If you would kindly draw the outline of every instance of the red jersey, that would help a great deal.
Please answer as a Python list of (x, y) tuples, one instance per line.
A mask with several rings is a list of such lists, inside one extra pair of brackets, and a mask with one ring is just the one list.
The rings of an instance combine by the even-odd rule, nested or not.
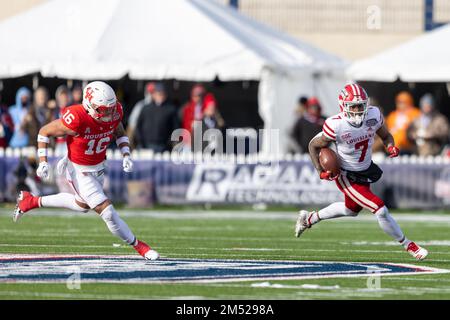
[(101, 122), (94, 119), (90, 116), (81, 104), (69, 106), (65, 108), (61, 120), (64, 125), (78, 134), (75, 136), (68, 135), (67, 140), (68, 156), (69, 160), (76, 164), (89, 166), (96, 165), (105, 160), (106, 156), (106, 150), (108, 146), (112, 141), (114, 132), (121, 121), (123, 116), (123, 112), (121, 104), (117, 103), (116, 112), (111, 122)]

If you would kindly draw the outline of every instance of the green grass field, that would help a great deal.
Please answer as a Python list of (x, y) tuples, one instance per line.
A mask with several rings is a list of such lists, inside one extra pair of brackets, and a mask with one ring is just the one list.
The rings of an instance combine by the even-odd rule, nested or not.
[[(400, 213), (394, 214), (407, 236), (425, 246), (430, 252), (429, 259), (423, 262), (417, 262), (380, 230), (374, 217), (365, 211), (356, 218), (344, 218), (320, 223), (309, 230), (299, 239), (294, 237), (293, 230), (296, 212), (198, 210), (139, 210), (121, 209), (122, 215), (137, 236), (154, 246), (163, 257), (178, 258), (196, 258), (327, 261), (370, 262), (385, 262), (404, 263), (450, 269), (450, 214), (439, 212), (429, 212), (410, 214)], [(136, 284), (82, 283), (80, 290), (69, 290), (64, 283), (0, 283), (0, 299), (186, 299), (190, 298), (217, 299), (450, 299), (450, 273), (444, 274), (389, 276), (381, 276), (381, 288), (376, 290), (367, 289), (367, 277), (268, 281), (276, 286), (266, 287), (254, 286), (262, 280), (219, 283), (177, 284)], [(36, 211), (32, 215), (26, 216), (16, 225), (11, 220), (11, 207), (2, 207), (0, 211), (0, 254), (98, 254), (121, 255), (135, 254), (133, 250), (125, 245), (116, 246), (121, 242), (109, 233), (102, 220), (93, 213), (83, 214), (70, 214), (65, 211)], [(151, 213), (144, 217), (143, 213)]]

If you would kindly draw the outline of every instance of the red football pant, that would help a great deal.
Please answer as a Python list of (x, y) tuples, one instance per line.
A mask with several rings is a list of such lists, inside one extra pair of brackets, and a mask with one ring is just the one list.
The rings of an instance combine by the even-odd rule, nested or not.
[(373, 213), (374, 213), (385, 205), (383, 201), (376, 195), (370, 190), (370, 184), (359, 184), (351, 181), (344, 175), (340, 175), (338, 179), (336, 179), (336, 183), (339, 189), (344, 193), (345, 197), (345, 203), (346, 207), (354, 212), (360, 212), (364, 207)]

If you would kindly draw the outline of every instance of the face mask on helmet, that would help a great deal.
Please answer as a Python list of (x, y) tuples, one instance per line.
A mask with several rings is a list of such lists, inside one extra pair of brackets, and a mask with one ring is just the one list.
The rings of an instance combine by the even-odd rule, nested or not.
[(112, 122), (116, 107), (115, 104), (110, 106), (102, 105), (98, 106), (94, 104), (92, 104), (92, 108), (95, 112), (95, 114), (94, 118), (103, 122)]
[(358, 102), (350, 102), (344, 103), (345, 109), (344, 107), (344, 112), (347, 119), (352, 125), (359, 126), (361, 125), (364, 119), (367, 112), (367, 101), (360, 101)]

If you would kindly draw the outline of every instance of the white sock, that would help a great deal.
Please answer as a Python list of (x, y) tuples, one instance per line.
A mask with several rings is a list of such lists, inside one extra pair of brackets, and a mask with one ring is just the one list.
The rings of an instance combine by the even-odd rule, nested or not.
[(375, 216), (377, 217), (379, 225), (384, 232), (389, 235), (397, 241), (399, 241), (402, 245), (406, 247), (410, 242), (404, 235), (401, 229), (397, 223), (390, 214), (386, 206), (382, 207), (375, 212)]
[(102, 211), (100, 215), (105, 222), (108, 228), (112, 234), (118, 237), (127, 243), (131, 245), (135, 245), (136, 238), (126, 223), (121, 219), (116, 211), (113, 206), (114, 205), (110, 205)]
[(84, 208), (83, 208), (76, 203), (74, 195), (69, 193), (59, 193), (54, 195), (44, 196), (40, 198), (40, 203), (41, 207), (48, 207), (65, 208), (76, 211), (82, 212), (86, 212), (89, 210)]
[(311, 224), (314, 224), (322, 220), (324, 220), (336, 218), (346, 216), (356, 216), (359, 214), (355, 212), (354, 212), (346, 207), (344, 202), (335, 202), (324, 208), (318, 211), (318, 214), (313, 214), (310, 219)]

